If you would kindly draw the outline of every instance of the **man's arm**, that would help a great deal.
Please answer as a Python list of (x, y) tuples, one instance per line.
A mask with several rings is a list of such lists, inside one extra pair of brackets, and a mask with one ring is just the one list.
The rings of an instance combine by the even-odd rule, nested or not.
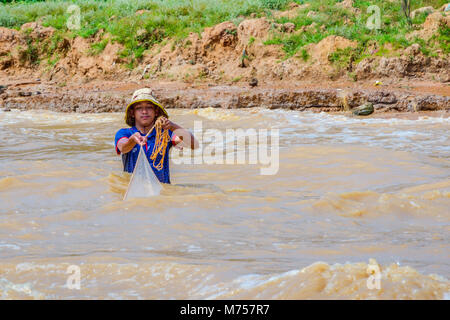
[(139, 132), (137, 132), (128, 138), (124, 137), (119, 140), (117, 144), (117, 146), (118, 150), (122, 153), (127, 153), (131, 151), (137, 143), (142, 145), (146, 143), (146, 138), (142, 136), (141, 136)]

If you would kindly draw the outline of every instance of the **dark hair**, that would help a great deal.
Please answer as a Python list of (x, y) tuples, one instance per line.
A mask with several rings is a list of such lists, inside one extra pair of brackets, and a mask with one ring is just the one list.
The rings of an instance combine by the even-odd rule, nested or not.
[[(137, 103), (140, 103), (138, 102), (129, 107), (127, 111), (126, 118), (126, 124), (130, 126), (131, 127), (135, 126), (134, 108)], [(155, 111), (155, 120), (162, 115), (162, 111), (161, 110), (158, 106), (154, 104), (149, 101), (154, 109)]]

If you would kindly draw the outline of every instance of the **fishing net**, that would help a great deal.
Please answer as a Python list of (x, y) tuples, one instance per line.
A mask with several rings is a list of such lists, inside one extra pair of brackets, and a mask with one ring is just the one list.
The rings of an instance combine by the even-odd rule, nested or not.
[(158, 179), (154, 173), (146, 156), (143, 150), (141, 146), (138, 156), (134, 170), (126, 193), (123, 200), (134, 198), (138, 198), (154, 196), (159, 195), (162, 188), (161, 184)]
[[(135, 198), (149, 197), (159, 195), (162, 189), (161, 184), (152, 169), (145, 153), (141, 146), (134, 170), (126, 193), (124, 197), (124, 200)], [(168, 130), (163, 130), (161, 122), (162, 118), (158, 118), (154, 125), (147, 134), (147, 138), (154, 128), (156, 131), (155, 144), (150, 159), (153, 160), (153, 165), (158, 171), (163, 169), (164, 158), (167, 150), (167, 145), (170, 139)], [(155, 163), (158, 155), (162, 155), (159, 163)]]

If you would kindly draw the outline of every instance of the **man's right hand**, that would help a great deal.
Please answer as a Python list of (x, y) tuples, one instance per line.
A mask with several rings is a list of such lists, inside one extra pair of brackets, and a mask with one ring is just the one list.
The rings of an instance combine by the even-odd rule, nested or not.
[(141, 145), (141, 146), (145, 144), (147, 139), (144, 135), (143, 137), (139, 132), (137, 132), (130, 136), (129, 140), (131, 140), (135, 143)]
[(145, 136), (141, 136), (140, 132), (136, 132), (127, 139), (120, 140), (118, 143), (117, 147), (120, 151), (122, 153), (127, 153), (131, 151), (134, 147), (136, 144), (143, 145), (147, 142), (147, 138)]

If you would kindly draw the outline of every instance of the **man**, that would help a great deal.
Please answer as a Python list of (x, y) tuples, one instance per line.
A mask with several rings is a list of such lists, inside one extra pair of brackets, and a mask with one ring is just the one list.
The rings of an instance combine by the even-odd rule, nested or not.
[[(169, 151), (171, 147), (180, 144), (186, 145), (193, 149), (198, 148), (198, 143), (191, 133), (177, 124), (169, 120), (167, 112), (157, 100), (152, 95), (150, 88), (145, 88), (135, 91), (130, 102), (127, 107), (125, 113), (125, 121), (131, 128), (121, 128), (115, 135), (115, 147), (118, 155), (122, 154), (122, 159), (124, 167), (124, 171), (131, 173), (134, 171), (140, 148), (142, 147), (157, 178), (163, 183), (170, 183), (169, 158)], [(163, 168), (159, 171), (153, 164), (154, 161), (150, 159), (155, 144), (156, 132), (154, 128), (147, 138), (144, 137), (154, 125), (158, 117), (162, 117), (162, 128), (169, 131), (170, 140), (166, 147), (166, 155), (163, 161)], [(162, 157), (159, 153), (154, 163), (159, 163)], [(173, 131), (176, 131), (176, 136)]]

